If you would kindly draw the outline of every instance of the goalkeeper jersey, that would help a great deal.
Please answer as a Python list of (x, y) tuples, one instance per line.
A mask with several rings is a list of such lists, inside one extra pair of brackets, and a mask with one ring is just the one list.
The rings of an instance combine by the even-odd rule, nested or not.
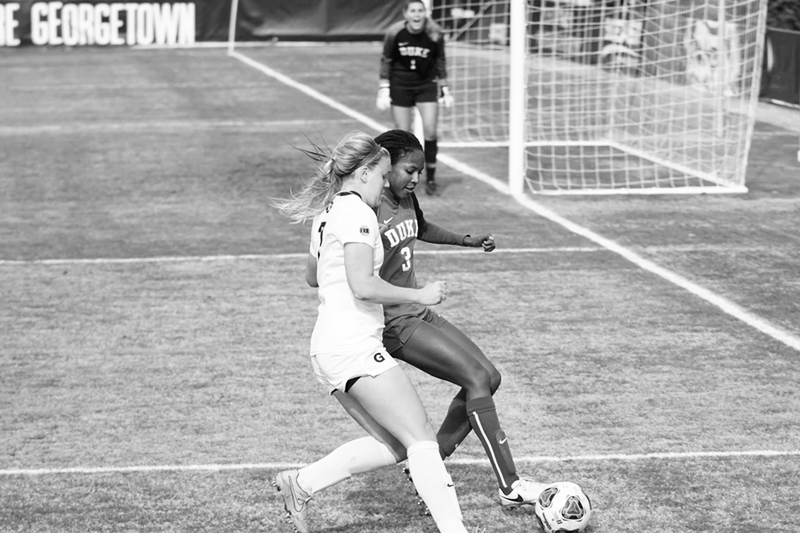
[(389, 81), (391, 86), (409, 88), (415, 88), (437, 80), (446, 83), (447, 75), (446, 68), (445, 47), (442, 30), (433, 22), (428, 20), (423, 31), (416, 33), (409, 32), (404, 21), (399, 22), (391, 26), (385, 35), (381, 62), (380, 79)]
[(371, 208), (354, 193), (339, 193), (321, 214), (314, 218), (309, 252), (318, 258), (317, 271), (318, 293), (319, 298), (318, 317), (312, 334), (310, 350), (311, 355), (350, 354), (356, 352), (377, 352), (381, 350), (384, 318), (382, 305), (359, 300), (355, 297), (347, 281), (344, 259), (344, 246), (349, 243), (363, 243), (372, 247), (374, 275), (378, 276), (384, 255), (376, 217)]

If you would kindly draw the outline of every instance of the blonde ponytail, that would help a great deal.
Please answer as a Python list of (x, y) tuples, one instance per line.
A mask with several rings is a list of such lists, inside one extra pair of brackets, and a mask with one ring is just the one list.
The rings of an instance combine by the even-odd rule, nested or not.
[(350, 178), (356, 169), (365, 166), (371, 169), (378, 164), (382, 156), (388, 156), (388, 152), (374, 141), (369, 135), (359, 131), (349, 133), (329, 154), (315, 144), (311, 150), (300, 150), (308, 156), (321, 164), (310, 179), (304, 183), (299, 192), (286, 199), (273, 199), (272, 203), (282, 215), (288, 218), (294, 223), (300, 223), (319, 214), (336, 194), (341, 191), (343, 182)]

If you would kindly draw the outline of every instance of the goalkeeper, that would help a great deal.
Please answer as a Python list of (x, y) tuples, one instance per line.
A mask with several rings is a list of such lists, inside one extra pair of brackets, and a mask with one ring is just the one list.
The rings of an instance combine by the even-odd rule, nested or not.
[(449, 108), (453, 103), (447, 83), (445, 48), (442, 28), (428, 18), (425, 4), (420, 0), (409, 0), (404, 3), (404, 20), (392, 25), (385, 35), (380, 70), (380, 84), (376, 104), (381, 111), (391, 108), (395, 128), (411, 132), (414, 106), (419, 110), (423, 127), (426, 181), (425, 190), (428, 195), (437, 195), (438, 189), (435, 174), (438, 148), (437, 139), (439, 103)]

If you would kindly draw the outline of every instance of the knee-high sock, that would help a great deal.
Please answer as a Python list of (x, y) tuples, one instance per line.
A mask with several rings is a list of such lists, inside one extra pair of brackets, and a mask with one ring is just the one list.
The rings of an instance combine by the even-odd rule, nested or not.
[(492, 396), (486, 396), (467, 401), (466, 406), (471, 425), (483, 446), (497, 477), (500, 488), (505, 492), (509, 492), (513, 483), (520, 478), (517, 474), (506, 436), (501, 427)]
[(418, 493), (427, 506), (438, 528), (441, 533), (467, 533), (462, 521), (461, 511), (456, 496), (452, 481), (439, 454), (439, 447), (437, 443), (432, 441), (422, 441), (414, 444), (408, 448), (408, 465), (413, 482)]
[(450, 405), (439, 430), (436, 437), (440, 447), (440, 454), (443, 459), (453, 454), (456, 449), (469, 433), (472, 430), (466, 408), (466, 393), (465, 389), (461, 389), (458, 394), (454, 397)]
[(345, 443), (323, 458), (299, 470), (298, 483), (306, 490), (313, 494), (348, 478), (355, 474), (366, 472), (398, 463), (396, 459), (388, 447), (372, 437), (365, 437)]
[(437, 156), (438, 152), (438, 140), (436, 139), (424, 141), (424, 152), (426, 176), (427, 181), (434, 180), (435, 176)]

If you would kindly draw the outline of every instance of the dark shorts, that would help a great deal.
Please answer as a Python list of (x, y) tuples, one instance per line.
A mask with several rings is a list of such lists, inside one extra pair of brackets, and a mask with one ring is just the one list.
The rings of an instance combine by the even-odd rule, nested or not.
[(427, 308), (422, 314), (417, 316), (409, 315), (397, 318), (385, 328), (383, 336), (383, 343), (387, 351), (391, 354), (402, 348), (415, 331), (423, 322), (427, 322), (440, 330), (448, 321), (430, 309)]
[(438, 84), (435, 80), (426, 84), (413, 87), (396, 86), (392, 85), (390, 88), (390, 93), (392, 105), (402, 107), (414, 107), (417, 103), (434, 102), (438, 102), (439, 91)]

